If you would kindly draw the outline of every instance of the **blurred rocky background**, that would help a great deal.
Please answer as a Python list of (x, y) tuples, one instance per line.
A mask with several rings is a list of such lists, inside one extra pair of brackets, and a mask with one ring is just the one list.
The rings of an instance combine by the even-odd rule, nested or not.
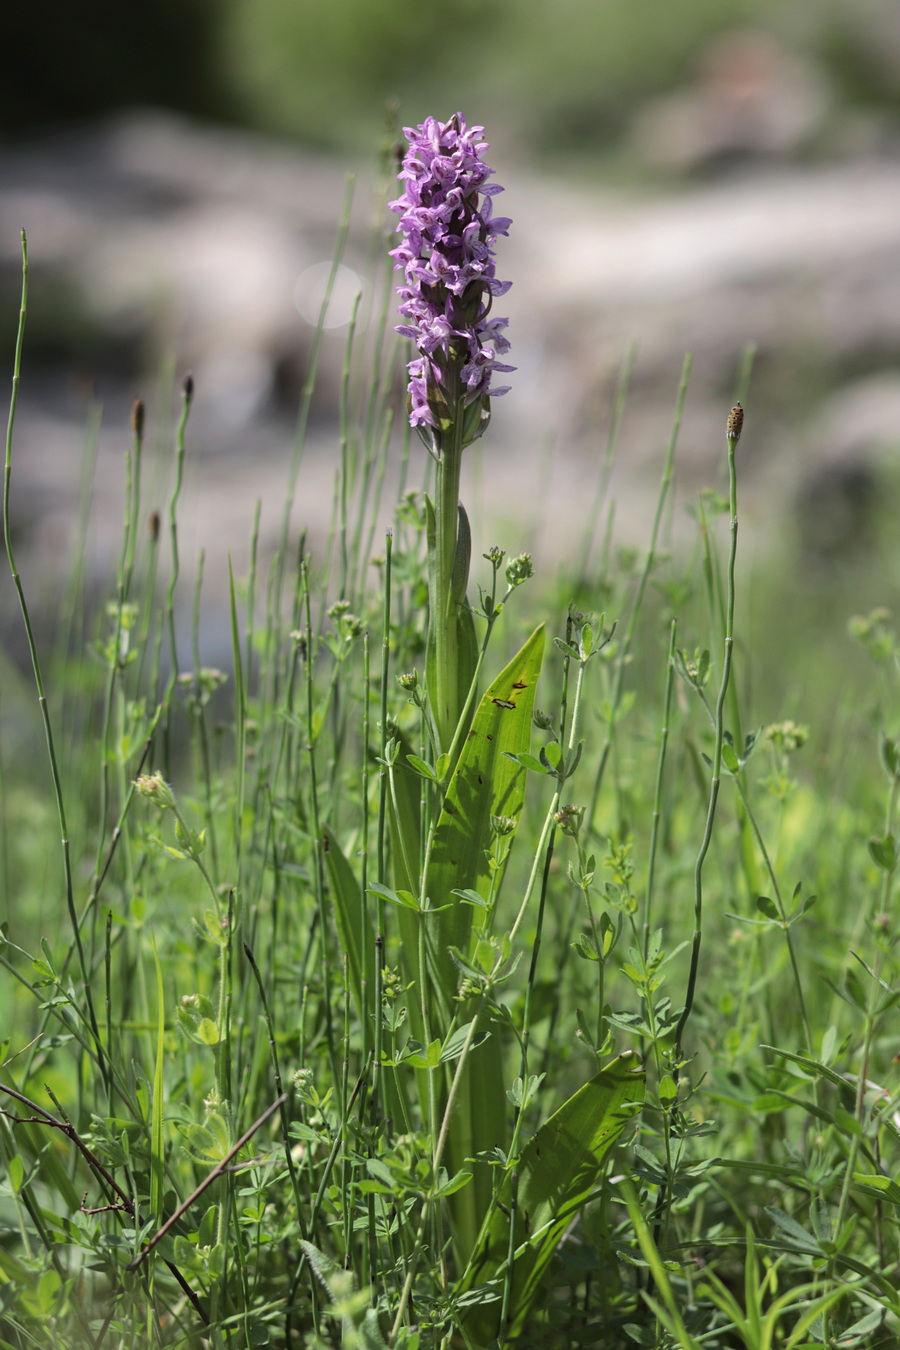
[[(486, 127), (513, 234), (501, 244), (499, 273), (515, 282), (505, 302), (517, 371), (473, 462), (467, 490), (478, 528), (509, 548), (556, 558), (595, 504), (616, 386), (629, 353), (637, 352), (613, 480), (619, 538), (645, 541), (684, 352), (695, 358), (677, 461), (680, 503), (721, 482), (723, 431), (746, 345), (757, 346), (742, 454), (744, 520), (759, 552), (786, 548), (811, 587), (843, 566), (866, 566), (874, 538), (894, 528), (900, 415), (900, 14), (895, 0), (654, 0), (559, 0), (554, 6), (413, 0), (86, 0), (76, 7), (54, 0), (7, 15), (0, 58), (0, 349), (10, 370), (18, 304), (20, 227), (29, 231), (31, 292), (13, 483), (23, 573), (57, 572), (73, 536), (85, 445), (96, 444), (90, 566), (104, 577), (120, 531), (128, 408), (136, 393), (146, 398), (160, 465), (166, 465), (178, 375), (190, 368), (196, 381), (183, 526), (186, 558), (206, 547), (213, 586), (229, 552), (242, 567), (256, 498), (262, 499), (262, 544), (276, 537), (300, 394), (350, 173), (356, 173), (350, 234), (327, 331), (295, 519), (326, 535), (338, 449), (337, 404), (349, 313), (358, 289), (367, 315), (384, 277), (383, 253), (398, 127), (457, 110)], [(679, 504), (668, 527), (676, 541), (685, 515)]]

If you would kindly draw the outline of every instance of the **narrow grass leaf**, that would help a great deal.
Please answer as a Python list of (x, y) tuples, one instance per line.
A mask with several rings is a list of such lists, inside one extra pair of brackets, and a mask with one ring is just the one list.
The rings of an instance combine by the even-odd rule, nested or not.
[[(470, 1021), (454, 1031), (444, 1045), (441, 1054), (441, 1062), (449, 1062), (458, 1058), (462, 1051), (469, 1033)], [(489, 1032), (477, 1032), (472, 1042), (472, 1047), (482, 1044), (488, 1038)]]
[(760, 1048), (764, 1050), (768, 1050), (806, 1069), (816, 1076), (823, 1078), (845, 1091), (848, 1086), (847, 1081), (841, 1075), (820, 1062), (805, 1056), (770, 1045), (763, 1044)]
[(900, 1188), (894, 1180), (883, 1175), (854, 1173), (853, 1180), (856, 1188), (880, 1200), (884, 1200), (895, 1206), (900, 1206)]
[(766, 1212), (791, 1246), (798, 1250), (817, 1255), (821, 1254), (820, 1246), (816, 1238), (799, 1224), (792, 1217), (776, 1206), (768, 1206)]
[(327, 826), (323, 830), (325, 862), (341, 947), (347, 959), (351, 992), (361, 1019), (371, 1015), (374, 1008), (374, 967), (375, 935), (373, 926), (367, 916), (360, 885), (333, 832)]
[(155, 938), (151, 932), (153, 955), (155, 964), (157, 993), (157, 1038), (151, 1125), (151, 1207), (158, 1219), (163, 1217), (163, 1206), (165, 1171), (164, 1146), (164, 1085), (165, 1005), (162, 969)]

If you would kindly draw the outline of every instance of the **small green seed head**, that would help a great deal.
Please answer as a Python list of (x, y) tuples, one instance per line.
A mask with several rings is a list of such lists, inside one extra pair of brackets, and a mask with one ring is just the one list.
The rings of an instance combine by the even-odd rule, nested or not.
[(807, 726), (789, 720), (781, 723), (772, 724), (767, 727), (764, 734), (767, 740), (783, 751), (790, 752), (799, 749), (808, 740), (809, 730)]
[(147, 799), (153, 801), (162, 809), (173, 808), (175, 804), (174, 794), (159, 772), (149, 775), (142, 775), (133, 781), (138, 792)]

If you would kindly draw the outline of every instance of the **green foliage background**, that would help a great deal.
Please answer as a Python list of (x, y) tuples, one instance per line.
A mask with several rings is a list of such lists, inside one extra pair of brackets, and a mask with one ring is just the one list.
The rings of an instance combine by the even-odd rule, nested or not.
[(460, 1), (451, 8), (428, 0), (207, 0), (141, 0), (121, 6), (112, 0), (89, 0), (75, 8), (54, 0), (48, 7), (15, 7), (5, 20), (0, 68), (0, 128), (9, 134), (130, 105), (151, 103), (245, 124), (333, 149), (358, 150), (369, 145), (387, 104), (397, 103), (404, 123), (464, 106), (529, 153), (554, 157), (574, 151), (593, 154), (614, 142), (639, 102), (692, 76), (705, 44), (718, 33), (739, 26), (760, 26), (772, 32), (789, 51), (807, 53), (824, 65), (840, 104), (895, 110), (900, 102), (899, 57), (890, 44), (890, 0), (691, 0), (559, 0), (551, 6), (527, 0)]
[(883, 8), (878, 0), (826, 0), (785, 5), (773, 0), (683, 0), (675, 7), (663, 0), (563, 0), (551, 6), (520, 0), (498, 0), (489, 6), (465, 0), (452, 8), (400, 0), (382, 6), (363, 3), (324, 4), (319, 0), (232, 0), (223, 29), (223, 58), (230, 82), (243, 95), (246, 114), (263, 125), (332, 145), (365, 139), (385, 100), (399, 99), (404, 120), (416, 121), (446, 105), (476, 107), (480, 118), (502, 128), (505, 142), (517, 131), (521, 146), (548, 156), (572, 149), (594, 151), (615, 138), (640, 100), (678, 84), (696, 70), (699, 51), (715, 35), (736, 26), (762, 25), (790, 48), (807, 50), (825, 61), (840, 96), (853, 103), (897, 102), (897, 93), (872, 30)]

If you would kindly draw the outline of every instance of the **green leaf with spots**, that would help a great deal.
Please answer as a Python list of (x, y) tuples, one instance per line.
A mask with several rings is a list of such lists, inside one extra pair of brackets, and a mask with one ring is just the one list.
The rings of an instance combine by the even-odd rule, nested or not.
[[(452, 947), (468, 958), (475, 907), (454, 893), (473, 891), (486, 898), (502, 879), (502, 868), (493, 872), (489, 865), (492, 848), (491, 816), (502, 816), (518, 821), (524, 802), (526, 772), (507, 756), (529, 752), (535, 691), (543, 654), (544, 628), (539, 627), (484, 693), (452, 774), (434, 836), (424, 888), (432, 909), (442, 909), (433, 920), (432, 965), (428, 976), (443, 1027), (449, 1026), (454, 1014), (464, 1023), (474, 1015), (474, 999), (460, 1007), (455, 1001), (460, 972), (449, 951)], [(505, 1067), (499, 1027), (494, 1026), (488, 1039), (472, 1050), (457, 1088), (456, 1104), (448, 1132), (447, 1161), (451, 1175), (472, 1165), (467, 1161), (506, 1144), (508, 1134)], [(482, 1162), (474, 1167), (473, 1183), (451, 1197), (450, 1206), (458, 1257), (463, 1264), (471, 1253), (492, 1195), (492, 1169)]]
[[(453, 772), (435, 833), (424, 890), (434, 908), (453, 901), (453, 892), (464, 888), (487, 896), (491, 881), (489, 859), (492, 842), (491, 816), (503, 816), (518, 820), (524, 801), (526, 773), (507, 756), (525, 754), (529, 751), (536, 681), (540, 672), (545, 632), (541, 625), (484, 693)], [(438, 977), (443, 995), (452, 1001), (459, 974), (448, 952), (451, 946), (468, 953), (473, 911), (470, 905), (455, 903), (439, 916), (437, 947)]]
[[(609, 1064), (560, 1107), (525, 1146), (518, 1162), (512, 1285), (504, 1344), (521, 1334), (544, 1273), (567, 1226), (598, 1187), (620, 1137), (644, 1097), (644, 1074), (635, 1052), (628, 1052)], [(482, 1230), (471, 1259), (455, 1292), (457, 1296), (496, 1280), (498, 1293), (502, 1293), (510, 1246), (509, 1218), (512, 1210), (512, 1178), (509, 1172), (503, 1181), (497, 1203)], [(465, 1321), (466, 1332), (476, 1344), (486, 1345), (498, 1335), (500, 1299), (475, 1305)]]

